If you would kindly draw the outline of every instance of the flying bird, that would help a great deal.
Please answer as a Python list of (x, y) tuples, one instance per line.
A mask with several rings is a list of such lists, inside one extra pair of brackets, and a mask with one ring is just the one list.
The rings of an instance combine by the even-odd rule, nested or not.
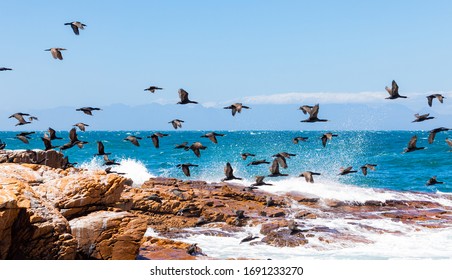
[(255, 156), (255, 154), (247, 153), (242, 153), (241, 156), (244, 161), (245, 159), (246, 161), (247, 157), (250, 157), (248, 156), (253, 157)]
[(350, 166), (346, 168), (342, 168), (341, 166), (340, 171), (341, 172), (337, 175), (344, 175), (352, 173), (356, 173), (357, 172), (356, 170), (352, 170), (352, 166)]
[(128, 136), (122, 140), (127, 141), (128, 141), (132, 143), (132, 144), (136, 146), (140, 146), (139, 142), (137, 141), (142, 139), (143, 138), (139, 137), (130, 135)]
[(66, 25), (70, 25), (75, 35), (79, 35), (79, 29), (82, 29), (83, 30), (86, 25), (78, 21), (73, 21), (75, 22), (70, 22), (63, 24)]
[(323, 147), (326, 147), (327, 141), (330, 140), (331, 142), (332, 138), (332, 137), (336, 137), (339, 135), (335, 134), (332, 134), (330, 131), (329, 133), (325, 133), (321, 138)]
[(220, 134), (215, 132), (212, 132), (205, 134), (200, 137), (206, 138), (210, 138), (208, 139), (213, 142), (215, 144), (219, 143), (217, 141), (217, 140), (216, 136), (220, 136), (218, 137), (224, 136), (224, 134)]
[(281, 152), (271, 156), (274, 157), (275, 157), (281, 167), (285, 169), (288, 167), (286, 162), (286, 158), (290, 158), (292, 156), (296, 156), (296, 154), (293, 154), (285, 152)]
[(195, 142), (188, 148), (192, 150), (197, 157), (201, 157), (200, 150), (204, 150), (208, 147), (203, 146), (202, 143), (199, 142)]
[(452, 148), (452, 140), (451, 140), (447, 138), (446, 137), (445, 141), (449, 146), (450, 147)]
[(307, 122), (311, 123), (316, 122), (326, 122), (329, 120), (323, 119), (319, 119), (318, 116), (319, 108), (319, 104), (315, 104), (311, 109), (307, 109), (310, 107), (308, 106), (301, 106), (304, 107), (304, 110), (302, 110), (305, 114), (308, 113), (309, 115), (308, 119), (303, 120), (300, 122)]
[(365, 177), (367, 174), (368, 169), (373, 170), (371, 171), (375, 171), (375, 167), (378, 165), (374, 164), (366, 164), (360, 167), (362, 172)]
[(188, 92), (181, 88), (181, 89), (178, 90), (179, 97), (181, 101), (176, 104), (190, 104), (188, 103), (198, 104), (198, 102), (189, 100), (188, 96)]
[(184, 142), (180, 144), (176, 144), (175, 147), (175, 149), (182, 149), (186, 150), (186, 151), (190, 149), (191, 148), (187, 145), (188, 143), (189, 142)]
[(86, 128), (87, 127), (90, 125), (83, 123), (80, 122), (73, 125), (74, 126), (75, 126), (79, 128), (80, 130), (84, 132)]
[(417, 137), (415, 134), (410, 140), (407, 147), (404, 151), (404, 153), (411, 152), (418, 150), (425, 149), (425, 147), (417, 147), (416, 145), (417, 141)]
[(426, 185), (428, 186), (438, 184), (442, 184), (445, 182), (440, 182), (436, 180), (437, 176), (435, 176), (431, 177), (427, 182)]
[(50, 51), (52, 55), (53, 58), (56, 59), (63, 60), (63, 57), (61, 51), (67, 50), (64, 48), (51, 48), (49, 49), (44, 50), (46, 51)]
[(169, 135), (167, 134), (165, 134), (157, 132), (158, 133), (155, 133), (149, 136), (147, 136), (147, 138), (151, 138), (154, 146), (156, 147), (154, 148), (159, 148), (159, 138), (161, 138)]
[(45, 137), (41, 137), (41, 138), (43, 142), (45, 147), (45, 151), (52, 150), (50, 149), (58, 148), (58, 146), (52, 146), (50, 138)]
[(50, 140), (63, 139), (60, 137), (56, 136), (56, 131), (50, 127), (48, 129), (49, 134), (49, 138)]
[(126, 173), (119, 172), (115, 171), (113, 171), (111, 166), (110, 166), (106, 168), (105, 169), (104, 171), (108, 174), (112, 174), (125, 175)]
[(440, 132), (447, 131), (451, 130), (451, 129), (443, 127), (438, 127), (440, 128), (436, 128), (432, 130), (431, 129), (428, 139), (428, 143), (431, 144), (432, 144), (435, 138), (436, 134)]
[(29, 114), (25, 113), (17, 112), (19, 113), (12, 114), (12, 115), (8, 117), (11, 118), (15, 118), (19, 121), (18, 122), (15, 126), (28, 124), (32, 122), (30, 122), (25, 120), (24, 117), (25, 116), (30, 116)]
[(293, 138), (293, 140), (292, 140), (294, 144), (298, 144), (300, 140), (301, 141), (306, 142), (308, 138), (309, 137), (303, 137), (300, 136)]
[(441, 103), (443, 103), (443, 99), (445, 99), (445, 97), (443, 95), (439, 94), (434, 94), (430, 95), (426, 97), (428, 101), (428, 105), (431, 107), (432, 107), (432, 103), (434, 98), (439, 99), (437, 100)]
[(108, 157), (108, 155), (103, 155), (104, 161), (104, 165), (110, 166), (111, 165), (120, 165), (120, 163), (119, 163), (114, 160), (110, 160)]
[(86, 114), (92, 116), (92, 111), (98, 110), (102, 110), (103, 109), (92, 107), (84, 107), (76, 109), (76, 111), (81, 111)]
[(28, 144), (29, 144), (28, 138), (29, 139), (30, 139), (29, 137), (25, 135), (18, 134), (14, 137), (22, 141), (23, 143)]
[(175, 119), (167, 123), (171, 123), (174, 129), (180, 128), (182, 127), (182, 123), (185, 121), (179, 119)]
[(242, 178), (236, 177), (233, 175), (233, 171), (234, 171), (230, 163), (228, 161), (224, 169), (224, 173), (226, 177), (220, 181), (234, 180), (234, 179), (238, 180), (242, 180)]
[(155, 93), (156, 90), (162, 90), (164, 89), (156, 86), (151, 86), (148, 88), (144, 89), (144, 91), (148, 91), (152, 93)]
[(105, 155), (109, 155), (112, 153), (105, 153), (104, 148), (104, 146), (102, 142), (101, 141), (97, 141), (97, 143), (98, 153), (94, 155), (97, 156)]
[(288, 174), (284, 174), (280, 173), (279, 168), (279, 163), (278, 159), (274, 159), (272, 164), (269, 169), (271, 174), (267, 176), (270, 177), (287, 176), (288, 176)]
[(272, 184), (264, 182), (264, 180), (265, 176), (256, 176), (255, 179), (255, 183), (252, 183), (251, 186), (254, 187), (265, 185), (272, 185)]
[(310, 183), (314, 183), (313, 176), (314, 175), (322, 175), (319, 173), (310, 171), (306, 171), (302, 173), (298, 176), (300, 177), (304, 177), (306, 181), (306, 182)]
[(0, 67), (0, 71), (10, 71), (14, 69), (4, 67)]
[(416, 119), (411, 122), (420, 122), (431, 119), (433, 119), (436, 117), (432, 117), (428, 116), (431, 114), (427, 113), (429, 114), (418, 115), (420, 114), (415, 114)]
[(254, 165), (266, 164), (270, 164), (271, 163), (265, 160), (255, 160), (257, 161), (253, 161), (247, 164), (247, 166)]
[(243, 103), (235, 103), (229, 106), (223, 108), (226, 109), (231, 109), (232, 116), (235, 116), (236, 113), (241, 113), (242, 108), (245, 109), (251, 109), (250, 107), (243, 105), (241, 104)]
[(4, 143), (0, 138), (0, 150), (2, 150), (6, 147), (6, 143)]
[(190, 177), (190, 169), (188, 168), (193, 167), (197, 167), (199, 166), (194, 164), (188, 163), (184, 163), (186, 164), (179, 164), (175, 166), (181, 168), (184, 174), (188, 177)]
[(254, 236), (250, 233), (249, 235), (241, 240), (240, 243), (248, 242), (253, 240), (259, 238), (259, 236)]
[(406, 98), (408, 97), (399, 95), (398, 90), (399, 88), (394, 79), (392, 82), (392, 87), (390, 88), (386, 86), (385, 88), (387, 92), (388, 92), (390, 96), (384, 99), (393, 99), (402, 98)]

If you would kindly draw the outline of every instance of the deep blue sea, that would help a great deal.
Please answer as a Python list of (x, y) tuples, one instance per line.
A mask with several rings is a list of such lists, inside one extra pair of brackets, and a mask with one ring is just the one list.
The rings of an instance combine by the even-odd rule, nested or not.
[[(244, 178), (244, 183), (252, 183), (255, 175), (269, 175), (269, 165), (246, 166), (250, 161), (265, 159), (271, 162), (273, 155), (279, 152), (289, 152), (297, 155), (287, 160), (288, 169), (281, 169), (281, 173), (288, 173), (290, 177), (266, 178), (270, 183), (290, 179), (305, 185), (304, 179), (296, 177), (303, 171), (307, 170), (322, 173), (314, 178), (317, 183), (336, 183), (340, 185), (351, 185), (363, 188), (381, 188), (393, 190), (452, 193), (452, 151), (445, 141), (447, 137), (452, 138), (452, 132), (442, 132), (437, 134), (433, 144), (428, 144), (428, 131), (331, 131), (338, 135), (323, 148), (320, 138), (324, 132), (318, 131), (216, 131), (226, 135), (217, 138), (218, 144), (212, 143), (209, 139), (199, 137), (210, 131), (185, 131), (173, 130), (160, 132), (170, 134), (160, 139), (160, 148), (155, 148), (150, 138), (145, 138), (155, 132), (145, 131), (77, 131), (79, 139), (90, 142), (81, 149), (74, 147), (62, 152), (69, 156), (70, 162), (77, 162), (79, 167), (102, 167), (103, 158), (93, 156), (97, 151), (97, 141), (103, 141), (106, 152), (111, 153), (110, 158), (122, 163), (116, 170), (129, 173), (133, 179), (146, 180), (138, 177), (155, 176), (175, 177), (182, 179), (188, 179), (176, 165), (180, 163), (192, 163), (200, 166), (191, 168), (191, 180), (220, 181), (224, 176), (224, 167), (227, 161), (231, 163), (235, 176)], [(31, 136), (30, 144), (25, 144), (15, 138), (16, 132), (0, 132), (0, 139), (7, 144), (6, 149), (43, 149), (44, 146), (40, 138), (45, 132), (37, 132)], [(197, 158), (191, 150), (175, 149), (175, 145), (184, 142), (191, 143), (199, 141), (208, 147), (201, 152), (201, 157)], [(417, 146), (427, 149), (408, 153), (402, 153), (413, 134), (418, 136)], [(359, 168), (366, 163), (377, 164), (376, 171), (370, 171), (364, 177)], [(61, 145), (68, 142), (68, 131), (60, 131), (56, 134), (65, 139), (52, 141), (52, 145)], [(129, 142), (122, 140), (129, 135), (141, 136), (140, 147), (136, 147)], [(339, 176), (339, 168), (351, 166), (357, 173)], [(437, 176), (438, 181), (444, 181), (441, 185), (425, 186), (426, 181), (432, 176)], [(309, 137), (306, 142), (293, 143), (292, 139), (298, 136)], [(244, 160), (239, 155), (245, 151), (257, 155)]]

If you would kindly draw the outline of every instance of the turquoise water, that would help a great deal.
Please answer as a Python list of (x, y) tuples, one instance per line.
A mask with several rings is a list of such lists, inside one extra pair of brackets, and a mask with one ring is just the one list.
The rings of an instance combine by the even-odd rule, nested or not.
[[(90, 142), (83, 148), (74, 147), (62, 152), (69, 156), (70, 162), (77, 162), (79, 167), (93, 162), (100, 166), (103, 161), (102, 157), (95, 158), (93, 154), (97, 153), (96, 141), (100, 140), (104, 143), (105, 151), (111, 153), (110, 159), (122, 160), (131, 159), (144, 166), (152, 176), (163, 176), (187, 179), (180, 169), (175, 166), (180, 163), (190, 163), (200, 165), (191, 169), (191, 179), (218, 181), (224, 177), (223, 169), (227, 161), (231, 163), (235, 176), (244, 178), (246, 182), (252, 182), (255, 175), (269, 175), (269, 165), (246, 166), (250, 161), (263, 159), (272, 162), (272, 155), (284, 151), (297, 155), (287, 160), (288, 168), (279, 170), (294, 177), (307, 170), (318, 172), (323, 175), (315, 177), (316, 182), (334, 182), (366, 188), (382, 188), (394, 190), (429, 192), (452, 192), (452, 151), (445, 141), (447, 137), (452, 138), (452, 131), (437, 133), (434, 143), (428, 144), (428, 131), (331, 131), (339, 135), (323, 147), (320, 138), (324, 131), (216, 131), (226, 135), (218, 138), (218, 144), (214, 144), (207, 139), (199, 137), (209, 131), (161, 131), (171, 135), (160, 139), (160, 148), (156, 150), (148, 136), (154, 133), (149, 131), (95, 131), (77, 132), (80, 140)], [(36, 132), (28, 145), (13, 137), (18, 132), (0, 132), (0, 139), (7, 144), (6, 149), (43, 149), (44, 146), (40, 138), (45, 132)], [(196, 141), (203, 143), (208, 149), (201, 151), (201, 157), (197, 158), (191, 150), (175, 149), (174, 146), (186, 141), (190, 144)], [(402, 153), (413, 134), (418, 136), (417, 146), (427, 149), (404, 154)], [(143, 137), (140, 141), (141, 146), (137, 147), (123, 140), (128, 134)], [(367, 163), (377, 164), (376, 171), (369, 171), (368, 176), (363, 176), (359, 167)], [(351, 166), (360, 172), (338, 177), (339, 168)], [(52, 141), (52, 145), (61, 145), (68, 142), (68, 131), (61, 131), (56, 134), (65, 139)], [(426, 181), (433, 175), (445, 183), (441, 185), (425, 186)], [(291, 140), (297, 136), (309, 137), (308, 141), (295, 144)], [(257, 155), (243, 161), (240, 155), (243, 151)], [(287, 177), (271, 178), (271, 181), (285, 180)]]

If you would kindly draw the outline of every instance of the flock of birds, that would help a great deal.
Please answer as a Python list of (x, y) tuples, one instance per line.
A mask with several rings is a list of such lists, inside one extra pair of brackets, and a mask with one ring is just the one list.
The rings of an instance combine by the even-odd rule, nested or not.
[[(69, 132), (69, 142), (59, 146), (52, 146), (52, 140), (64, 139), (56, 135), (56, 131), (50, 127), (41, 139), (45, 150), (56, 149), (57, 147), (61, 151), (77, 146), (81, 148), (89, 142), (78, 140), (76, 127), (83, 133), (89, 125), (79, 121)], [(246, 189), (251, 190), (258, 186), (271, 185), (263, 181), (265, 177), (289, 176), (280, 172), (280, 168), (288, 168), (287, 159), (297, 155), (285, 152), (280, 152), (273, 155), (272, 163), (266, 160), (259, 160), (251, 161), (248, 165), (270, 164), (270, 174), (265, 176), (256, 176), (254, 183)], [(319, 103), (312, 106), (304, 105), (299, 108), (308, 118), (300, 121), (309, 123), (320, 122), (327, 122), (328, 120), (319, 118)], [(111, 170), (111, 166), (121, 164), (107, 157), (111, 154), (106, 152), (102, 141), (97, 141), (98, 152), (93, 156), (103, 156), (107, 173), (119, 173)], [(196, 157), (201, 157), (201, 150), (208, 148), (200, 142), (196, 141), (190, 145), (186, 142), (176, 145), (176, 149), (192, 150)], [(26, 125), (38, 120), (38, 118), (27, 113), (17, 112), (8, 117), (17, 119), (16, 126)], [(399, 94), (399, 87), (393, 79), (391, 88), (385, 87), (390, 96), (385, 99), (408, 98)], [(178, 91), (180, 101), (176, 104), (198, 104), (198, 102), (189, 99), (189, 93), (181, 87)], [(225, 178), (221, 181), (236, 180), (242, 180), (242, 178), (234, 176), (234, 170), (228, 161), (224, 169)], [(426, 149), (417, 145), (417, 136), (413, 135), (403, 153)], [(223, 108), (231, 111), (233, 117), (244, 109), (252, 109), (240, 103), (235, 103)], [(71, 27), (75, 35), (79, 35), (86, 25), (78, 21), (64, 23)], [(170, 135), (157, 132), (149, 136), (155, 148), (160, 148), (160, 139)], [(50, 52), (54, 59), (63, 60), (62, 52), (65, 48), (55, 47), (44, 50)], [(322, 174), (311, 171), (304, 171), (298, 176), (305, 178), (306, 182), (313, 183), (314, 177)], [(188, 178), (190, 175), (190, 168), (199, 166), (191, 163), (182, 163), (177, 165)], [(436, 133), (451, 130), (450, 128), (440, 127), (431, 130), (428, 139), (429, 144), (433, 143)], [(217, 137), (221, 137), (225, 134), (211, 132), (200, 136), (209, 139), (214, 145), (218, 143)], [(435, 98), (442, 104), (445, 98), (440, 94), (427, 95), (427, 103), (431, 108)], [(21, 132), (15, 136), (25, 144), (29, 144), (30, 135), (36, 132)], [(323, 147), (337, 135), (327, 131), (320, 137)], [(103, 110), (96, 107), (83, 107), (75, 110), (93, 117), (93, 111)], [(136, 146), (140, 146), (141, 137), (130, 135), (123, 139)], [(415, 114), (415, 122), (422, 122), (434, 118), (428, 114)], [(364, 177), (369, 170), (375, 170), (376, 164), (367, 163), (360, 167)], [(359, 172), (351, 166), (340, 169), (339, 175), (345, 175)], [(181, 128), (184, 121), (179, 119), (175, 119), (169, 122), (174, 129)], [(307, 137), (298, 136), (292, 139), (294, 144), (307, 141)], [(155, 86), (151, 86), (143, 90), (155, 93), (163, 88)], [(427, 185), (442, 184), (434, 176), (428, 180)], [(242, 153), (241, 156), (244, 161), (249, 157), (255, 157), (255, 154), (247, 153)], [(7, 144), (0, 140), (0, 150), (5, 148)], [(11, 71), (11, 68), (0, 67), (0, 71)], [(77, 163), (70, 163), (67, 158), (67, 167), (72, 167)], [(446, 138), (447, 144), (452, 148), (452, 141)]]

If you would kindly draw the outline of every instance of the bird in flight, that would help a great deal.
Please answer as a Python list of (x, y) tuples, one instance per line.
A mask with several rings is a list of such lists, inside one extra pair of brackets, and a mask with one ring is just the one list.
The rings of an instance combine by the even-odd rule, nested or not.
[(199, 166), (194, 164), (188, 163), (184, 163), (186, 164), (179, 164), (175, 166), (181, 168), (183, 172), (186, 175), (184, 176), (190, 177), (190, 169), (188, 168), (193, 167), (197, 167)]
[(139, 142), (137, 141), (142, 139), (143, 138), (139, 137), (130, 135), (128, 136), (122, 140), (127, 141), (128, 141), (132, 143), (132, 144), (136, 146), (140, 146)]
[(31, 123), (31, 122), (25, 120), (24, 117), (25, 116), (30, 116), (29, 114), (25, 113), (17, 112), (19, 113), (12, 114), (12, 115), (8, 117), (11, 118), (15, 118), (19, 121), (18, 122), (15, 126), (23, 125)]
[(321, 138), (323, 147), (326, 147), (327, 141), (330, 140), (331, 142), (332, 138), (332, 137), (336, 137), (338, 136), (337, 134), (333, 134), (329, 132), (330, 133), (325, 133)]
[(371, 171), (375, 171), (375, 167), (378, 165), (374, 164), (366, 164), (360, 167), (362, 172), (365, 177), (367, 174), (368, 169), (373, 170)]
[(89, 126), (88, 124), (82, 123), (80, 122), (73, 125), (74, 126), (75, 126), (79, 128), (80, 130), (84, 132), (87, 126)]
[(235, 103), (229, 106), (223, 108), (226, 109), (231, 109), (232, 116), (235, 116), (236, 113), (241, 113), (242, 108), (245, 109), (251, 109), (250, 107), (243, 105), (241, 104), (243, 103)]
[(299, 108), (303, 111), (304, 114), (309, 114), (309, 115), (308, 119), (303, 120), (300, 122), (306, 122), (310, 123), (317, 122), (326, 122), (329, 120), (323, 119), (319, 119), (318, 116), (319, 108), (319, 104), (317, 104), (313, 106), (313, 107), (305, 105)]
[(49, 49), (44, 50), (46, 51), (50, 51), (52, 55), (53, 58), (56, 59), (63, 60), (63, 57), (61, 51), (67, 50), (64, 48), (51, 48)]
[(98, 110), (102, 110), (103, 109), (92, 107), (84, 107), (76, 109), (76, 111), (81, 111), (86, 114), (92, 116), (92, 111)]
[(242, 180), (242, 178), (236, 177), (233, 174), (234, 171), (230, 163), (228, 161), (224, 169), (224, 173), (226, 177), (221, 180), (221, 181), (234, 180), (234, 179), (238, 180)]
[(416, 145), (417, 141), (417, 137), (415, 134), (410, 140), (407, 147), (404, 151), (404, 153), (411, 152), (418, 150), (425, 149), (425, 147), (417, 147)]
[(427, 114), (419, 115), (420, 114), (415, 114), (416, 119), (411, 122), (420, 122), (431, 119), (433, 119), (436, 117), (432, 117), (428, 116), (430, 115), (428, 112)]
[(182, 123), (185, 121), (179, 119), (175, 119), (167, 123), (171, 123), (174, 129), (177, 129), (182, 127)]
[(0, 71), (10, 71), (14, 69), (4, 67), (0, 67)]
[(82, 29), (83, 30), (86, 25), (78, 21), (73, 21), (75, 22), (70, 22), (63, 24), (66, 25), (70, 25), (75, 35), (79, 35), (79, 29)]
[(350, 166), (346, 168), (342, 168), (341, 166), (339, 175), (344, 175), (352, 173), (356, 173), (357, 172), (356, 170), (352, 170), (352, 166)]
[(428, 101), (428, 105), (431, 107), (432, 107), (432, 103), (434, 98), (439, 99), (437, 100), (441, 103), (443, 103), (443, 99), (445, 99), (445, 97), (443, 95), (439, 94), (434, 94), (430, 95), (426, 97)]
[(302, 173), (298, 176), (300, 177), (304, 177), (306, 181), (306, 182), (310, 183), (314, 183), (313, 176), (314, 175), (322, 175), (319, 173), (310, 171), (306, 171)]
[(428, 143), (431, 144), (432, 144), (434, 140), (437, 133), (445, 131), (451, 130), (451, 129), (443, 127), (438, 127), (440, 128), (436, 128), (432, 130), (431, 129), (428, 139)]
[(224, 136), (224, 134), (222, 134), (214, 132), (210, 132), (210, 133), (205, 134), (200, 137), (207, 138), (212, 142), (215, 144), (219, 143), (217, 141), (216, 135), (217, 136)]
[(152, 93), (155, 93), (156, 90), (162, 90), (164, 89), (156, 86), (151, 86), (145, 89), (144, 90), (144, 91), (148, 91)]
[(391, 88), (390, 88), (386, 86), (385, 88), (387, 92), (388, 92), (390, 96), (384, 99), (391, 99), (404, 98), (408, 98), (405, 96), (400, 96), (398, 90), (399, 88), (395, 80), (394, 81), (393, 79)]
[(178, 92), (180, 100), (177, 104), (190, 104), (188, 103), (198, 104), (198, 102), (189, 100), (188, 96), (188, 92), (181, 88), (181, 89), (178, 90)]
[(156, 133), (155, 133), (149, 136), (147, 136), (147, 138), (151, 138), (154, 146), (156, 147), (154, 148), (159, 148), (159, 138), (161, 138), (169, 135), (167, 134), (165, 134), (158, 132)]

